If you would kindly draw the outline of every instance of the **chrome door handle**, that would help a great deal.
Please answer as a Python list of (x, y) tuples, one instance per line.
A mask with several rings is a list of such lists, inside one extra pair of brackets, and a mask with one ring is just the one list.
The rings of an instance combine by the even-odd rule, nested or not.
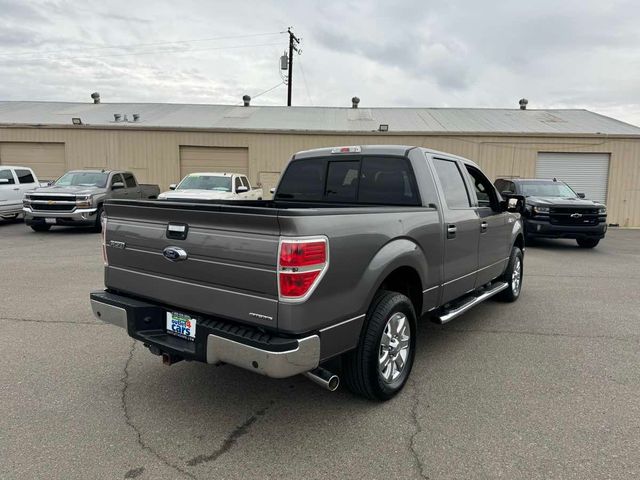
[(488, 223), (483, 221), (481, 224), (481, 232), (486, 232), (488, 228)]
[(456, 225), (450, 224), (447, 227), (447, 238), (449, 239), (454, 238), (456, 237), (457, 229)]
[(18, 191), (21, 189), (19, 188), (13, 188), (13, 191)]

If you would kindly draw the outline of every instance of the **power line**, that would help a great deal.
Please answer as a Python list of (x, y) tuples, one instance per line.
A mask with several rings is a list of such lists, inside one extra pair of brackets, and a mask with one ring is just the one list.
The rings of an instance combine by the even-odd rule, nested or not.
[(254, 99), (275, 89), (280, 86), (284, 84), (282, 81), (280, 82), (274, 86), (256, 95), (252, 96), (252, 99)]
[(212, 41), (254, 37), (279, 35), (287, 32), (265, 32), (267, 33), (246, 34), (240, 35), (224, 36), (196, 39), (169, 41), (165, 42), (145, 43), (110, 45), (91, 47), (86, 47), (61, 50), (37, 50), (17, 52), (0, 52), (0, 56), (16, 56), (39, 55), (47, 53), (60, 53), (80, 51), (88, 51), (112, 49), (122, 49), (144, 47), (149, 46), (172, 45), (179, 44), (205, 42)]
[(314, 104), (311, 97), (309, 88), (308, 87), (307, 81), (304, 69), (302, 63), (301, 59), (299, 59), (299, 64), (303, 79), (303, 81), (307, 95), (309, 102), (313, 107), (315, 105)]
[[(100, 55), (74, 56), (68, 56), (58, 57), (54, 56), (38, 58), (29, 58), (24, 60), (33, 61), (53, 61), (66, 60), (89, 59), (93, 59), (130, 56), (156, 54), (184, 53), (219, 50), (248, 48), (272, 46), (277, 46), (281, 43), (265, 43), (261, 44), (237, 45), (228, 46), (213, 47), (194, 49), (155, 50), (151, 51), (137, 52), (124, 53)], [(12, 60), (11, 58), (2, 58), (0, 61), (7, 61)]]

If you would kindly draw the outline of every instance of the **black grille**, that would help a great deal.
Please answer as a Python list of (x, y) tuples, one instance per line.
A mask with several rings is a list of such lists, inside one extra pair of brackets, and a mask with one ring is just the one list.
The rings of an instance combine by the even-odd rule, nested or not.
[(77, 197), (73, 196), (66, 196), (44, 195), (32, 195), (30, 200), (37, 201), (68, 201), (75, 202)]
[(598, 223), (598, 208), (550, 208), (550, 221), (552, 224), (561, 225), (583, 226), (594, 225)]
[(32, 204), (31, 207), (34, 211), (71, 211), (75, 208), (75, 204)]

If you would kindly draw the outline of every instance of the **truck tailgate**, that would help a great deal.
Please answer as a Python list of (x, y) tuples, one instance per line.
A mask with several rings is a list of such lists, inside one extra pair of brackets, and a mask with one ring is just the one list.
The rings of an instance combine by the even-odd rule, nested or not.
[[(108, 265), (105, 269), (105, 284), (109, 289), (150, 299), (170, 307), (277, 329), (278, 300), (276, 268), (279, 228), (276, 209), (210, 205), (199, 205), (175, 202), (129, 201), (112, 201), (105, 204), (105, 212), (108, 219), (106, 233)], [(187, 253), (187, 259), (177, 261), (168, 259), (163, 252), (168, 247), (178, 247)], [(168, 232), (168, 224), (186, 227), (186, 239), (171, 238)]]

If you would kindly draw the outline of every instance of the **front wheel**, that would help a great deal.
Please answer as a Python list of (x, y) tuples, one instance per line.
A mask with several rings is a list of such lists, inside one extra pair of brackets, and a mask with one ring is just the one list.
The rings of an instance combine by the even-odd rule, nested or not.
[(366, 317), (358, 346), (354, 351), (347, 353), (343, 359), (343, 371), (345, 383), (352, 392), (373, 400), (388, 400), (398, 393), (406, 383), (414, 361), (417, 323), (414, 309), (411, 302), (406, 296), (396, 292), (380, 291), (374, 298)]
[(523, 272), (523, 255), (522, 250), (515, 245), (512, 250), (508, 265), (502, 279), (509, 286), (498, 294), (497, 295), (497, 299), (507, 302), (514, 302), (519, 298), (522, 286)]
[(102, 206), (99, 206), (97, 211), (96, 214), (96, 218), (95, 223), (93, 229), (96, 233), (100, 233), (102, 230), (102, 221), (105, 214)]
[(600, 239), (594, 238), (582, 238), (576, 240), (577, 243), (580, 248), (593, 248), (599, 244)]

